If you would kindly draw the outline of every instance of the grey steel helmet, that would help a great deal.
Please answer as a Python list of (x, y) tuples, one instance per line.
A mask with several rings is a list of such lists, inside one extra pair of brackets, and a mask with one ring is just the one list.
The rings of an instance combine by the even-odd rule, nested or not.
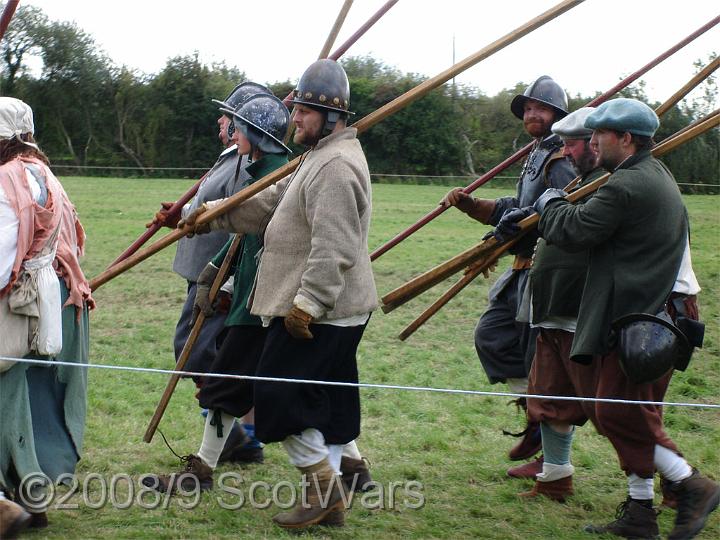
[(293, 93), (292, 102), (330, 111), (336, 111), (342, 113), (353, 114), (348, 110), (349, 106), (350, 91), (349, 82), (345, 71), (338, 62), (328, 59), (321, 59), (310, 65), (302, 75)]
[(549, 76), (543, 75), (528, 87), (522, 95), (515, 96), (511, 103), (510, 107), (513, 114), (520, 119), (523, 119), (524, 113), (524, 105), (530, 99), (536, 100), (553, 108), (557, 112), (556, 121), (568, 114), (568, 101), (565, 91)]
[(256, 94), (272, 94), (268, 88), (261, 84), (249, 81), (246, 81), (236, 86), (223, 101), (212, 99), (211, 101), (219, 107), (222, 108), (233, 110), (239, 105), (245, 102), (250, 97)]
[(275, 95), (257, 94), (250, 97), (233, 110), (222, 108), (221, 111), (230, 115), (236, 128), (241, 130), (252, 146), (259, 149), (265, 153), (292, 153), (282, 141), (288, 129), (290, 115), (286, 106)]
[(692, 353), (692, 348), (686, 337), (673, 323), (669, 315), (664, 311), (655, 316), (643, 313), (633, 313), (620, 318), (612, 323), (612, 327), (616, 335), (620, 356), (620, 366), (629, 380), (637, 384), (650, 383), (660, 378), (670, 370), (678, 366), (686, 366)]

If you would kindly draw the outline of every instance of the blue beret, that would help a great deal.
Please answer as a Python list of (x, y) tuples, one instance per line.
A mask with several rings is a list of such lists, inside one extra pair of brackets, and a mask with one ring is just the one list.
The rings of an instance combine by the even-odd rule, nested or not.
[(551, 129), (553, 133), (564, 139), (589, 139), (592, 135), (592, 130), (584, 126), (585, 119), (596, 110), (590, 107), (582, 107), (560, 120), (554, 123)]
[(652, 137), (659, 126), (659, 119), (655, 112), (645, 104), (638, 100), (625, 98), (618, 98), (606, 102), (597, 107), (594, 112), (587, 117), (584, 126), (590, 129), (609, 129), (621, 132), (627, 132), (638, 135)]

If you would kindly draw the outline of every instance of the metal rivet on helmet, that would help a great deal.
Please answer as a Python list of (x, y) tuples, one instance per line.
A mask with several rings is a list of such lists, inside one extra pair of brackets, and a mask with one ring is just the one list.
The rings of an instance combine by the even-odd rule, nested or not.
[[(349, 84), (346, 73), (340, 64), (333, 60), (323, 59), (315, 62), (308, 67), (300, 79), (294, 93), (293, 103), (302, 104), (319, 108), (351, 114), (348, 110), (350, 94)], [(331, 100), (329, 96), (333, 96)]]

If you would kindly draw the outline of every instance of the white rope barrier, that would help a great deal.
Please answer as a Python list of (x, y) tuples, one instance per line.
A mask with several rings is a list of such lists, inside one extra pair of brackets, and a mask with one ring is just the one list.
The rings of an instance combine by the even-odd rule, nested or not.
[(88, 364), (50, 360), (19, 358), (0, 356), (0, 360), (7, 360), (16, 362), (49, 366), (64, 366), (86, 368), (94, 368), (134, 372), (173, 375), (192, 377), (206, 377), (258, 381), (303, 384), (314, 384), (363, 388), (372, 388), (468, 395), (511, 397), (520, 398), (524, 397), (555, 400), (596, 402), (620, 404), (650, 405), (720, 409), (720, 404), (702, 403), (629, 400), (609, 398), (595, 398), (571, 396), (558, 396), (538, 394), (521, 394), (515, 393), (428, 387), (365, 383), (353, 383), (347, 382), (269, 377), (215, 373), (208, 373), (151, 368), (98, 364)]

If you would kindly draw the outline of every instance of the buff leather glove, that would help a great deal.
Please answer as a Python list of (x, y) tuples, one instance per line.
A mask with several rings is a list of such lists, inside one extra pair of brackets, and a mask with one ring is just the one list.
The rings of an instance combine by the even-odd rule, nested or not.
[(531, 206), (521, 208), (512, 208), (505, 211), (502, 216), (493, 233), (493, 235), (499, 243), (504, 243), (515, 237), (521, 230), (519, 222), (535, 213), (535, 209)]
[(540, 196), (536, 201), (533, 206), (533, 207), (537, 213), (542, 214), (546, 207), (548, 203), (556, 200), (563, 199), (569, 194), (562, 189), (556, 188), (550, 188), (540, 195)]
[(161, 210), (158, 211), (152, 221), (151, 221), (146, 224), (146, 228), (149, 228), (154, 225), (164, 226), (170, 228), (177, 228), (180, 217), (180, 213), (169, 214), (169, 211), (175, 203), (169, 202), (161, 202)]
[(296, 306), (293, 306), (292, 308), (285, 318), (284, 323), (286, 329), (291, 336), (297, 339), (301, 339), (306, 340), (313, 339), (313, 334), (309, 331), (309, 326), (312, 321), (313, 317)]
[(215, 308), (209, 297), (211, 288), (220, 269), (209, 262), (198, 276), (195, 298), (193, 306), (193, 314), (190, 323), (192, 327), (201, 311), (207, 317), (212, 317), (215, 313)]
[(185, 218), (180, 220), (177, 225), (177, 229), (192, 229), (187, 235), (188, 238), (192, 238), (196, 234), (205, 234), (211, 232), (210, 223), (205, 223), (196, 225), (198, 218), (208, 210), (208, 206), (204, 203), (194, 210)]

